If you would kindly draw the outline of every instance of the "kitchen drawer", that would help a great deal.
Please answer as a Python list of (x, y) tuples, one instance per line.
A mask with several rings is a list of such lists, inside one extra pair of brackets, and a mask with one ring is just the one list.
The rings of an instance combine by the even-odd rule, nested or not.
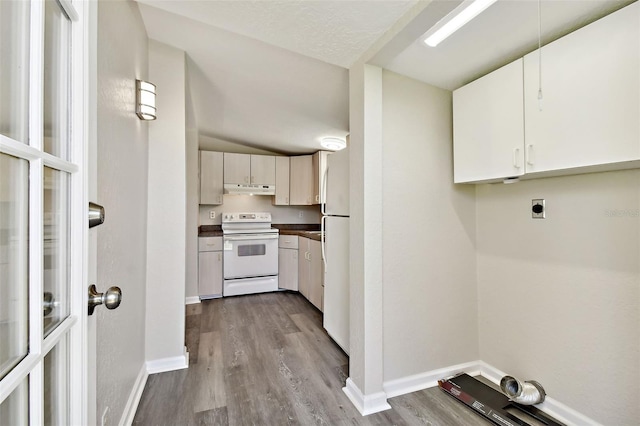
[(296, 235), (280, 235), (279, 238), (279, 248), (283, 248), (298, 249), (298, 236)]
[(199, 252), (214, 251), (222, 251), (223, 245), (222, 237), (199, 237), (198, 242)]

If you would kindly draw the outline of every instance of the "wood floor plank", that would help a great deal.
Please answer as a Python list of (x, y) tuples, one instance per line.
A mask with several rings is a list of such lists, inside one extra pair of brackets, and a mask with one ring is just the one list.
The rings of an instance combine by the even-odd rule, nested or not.
[(199, 328), (187, 328), (185, 331), (185, 345), (189, 354), (189, 363), (192, 365), (197, 364), (198, 360), (199, 348), (200, 338), (201, 332)]
[(185, 315), (187, 316), (194, 315), (198, 315), (202, 313), (202, 303), (197, 303), (193, 304), (190, 304), (186, 305), (185, 310)]
[(194, 328), (200, 330), (201, 322), (201, 314), (190, 314), (192, 315), (187, 315), (185, 318), (185, 328), (187, 329)]
[(363, 418), (342, 391), (348, 374), (348, 358), (322, 328), (322, 314), (299, 294), (290, 292), (272, 293), (207, 300), (198, 305), (201, 309), (187, 308), (186, 338), (191, 364), (189, 369), (150, 375), (146, 385), (134, 421), (134, 425), (185, 425), (192, 426), (211, 425), (234, 426), (257, 425), (405, 425), (470, 426), (491, 424), (436, 387), (389, 399), (392, 409)]
[(195, 413), (194, 417), (189, 421), (188, 426), (210, 426), (208, 425), (226, 426), (229, 424), (228, 419), (228, 415), (226, 407), (220, 407), (222, 408), (211, 409), (211, 410)]
[(150, 375), (145, 386), (133, 423), (136, 425), (169, 425), (186, 424), (191, 416), (192, 408), (189, 397), (185, 397), (185, 392), (189, 387), (186, 382), (189, 374), (187, 370), (180, 370), (170, 372)]
[(221, 313), (223, 305), (223, 299), (211, 299), (209, 300), (205, 300), (201, 302), (202, 309), (201, 316), (202, 314), (201, 323), (201, 331), (203, 332), (220, 331)]
[(196, 365), (192, 366), (196, 379), (192, 385), (194, 397), (193, 401), (194, 409), (196, 413), (224, 407), (227, 405), (223, 371), (224, 371), (222, 353), (222, 347), (221, 343), (220, 332), (201, 333), (198, 358), (200, 362)]

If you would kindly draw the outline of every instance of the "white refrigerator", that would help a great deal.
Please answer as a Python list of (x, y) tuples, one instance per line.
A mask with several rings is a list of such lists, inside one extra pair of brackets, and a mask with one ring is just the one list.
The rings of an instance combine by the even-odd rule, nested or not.
[(333, 153), (327, 156), (327, 166), (324, 174), (323, 187), (325, 194), (325, 202), (322, 206), (322, 228), (323, 232), (322, 247), (322, 254), (324, 262), (324, 279), (323, 326), (332, 339), (349, 355), (349, 266), (350, 262), (349, 253), (349, 153), (347, 148)]

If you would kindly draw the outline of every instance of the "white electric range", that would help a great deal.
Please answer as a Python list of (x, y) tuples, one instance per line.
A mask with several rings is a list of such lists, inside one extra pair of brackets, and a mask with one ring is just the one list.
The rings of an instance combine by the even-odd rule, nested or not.
[(271, 214), (267, 212), (259, 213), (222, 213), (223, 242), (223, 296), (229, 296), (278, 291), (278, 245), (279, 229), (271, 227)]

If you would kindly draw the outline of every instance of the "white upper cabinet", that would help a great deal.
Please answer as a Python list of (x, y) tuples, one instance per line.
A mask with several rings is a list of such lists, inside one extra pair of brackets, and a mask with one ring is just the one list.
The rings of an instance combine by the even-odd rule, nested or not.
[(224, 153), (224, 184), (250, 184), (251, 168), (251, 155), (247, 154), (228, 153)]
[(635, 3), (542, 47), (542, 86), (543, 98), (540, 110), (538, 102), (539, 72), (539, 52), (535, 51), (524, 57), (525, 136), (527, 156), (527, 172), (541, 172), (615, 163), (640, 159), (640, 127), (638, 123), (640, 115), (640, 69), (639, 65), (640, 47), (640, 5)]
[(290, 205), (310, 205), (314, 204), (313, 160), (313, 155), (305, 155), (303, 156), (298, 156), (290, 157)]
[(454, 170), (454, 183), (473, 182), (519, 176), (524, 173), (523, 77), (522, 58), (513, 62), (453, 92)]
[(209, 205), (218, 205), (223, 203), (223, 152), (200, 151), (200, 204)]
[(276, 171), (276, 179), (275, 186), (276, 184), (275, 194), (273, 200), (273, 205), (289, 205), (290, 169), (290, 162), (289, 157), (275, 157)]
[[(542, 47), (542, 64), (538, 50), (455, 91), (453, 95), (454, 127), (454, 179), (455, 183), (499, 181), (509, 177), (543, 177), (640, 167), (640, 35), (640, 4), (636, 2)], [(540, 68), (543, 99), (539, 102)]]
[(250, 182), (251, 184), (272, 185), (276, 185), (276, 165), (275, 156), (263, 155), (251, 155), (250, 161), (251, 171), (251, 177)]
[(224, 184), (248, 184), (275, 185), (275, 157), (267, 155), (257, 155), (230, 153), (224, 153)]

